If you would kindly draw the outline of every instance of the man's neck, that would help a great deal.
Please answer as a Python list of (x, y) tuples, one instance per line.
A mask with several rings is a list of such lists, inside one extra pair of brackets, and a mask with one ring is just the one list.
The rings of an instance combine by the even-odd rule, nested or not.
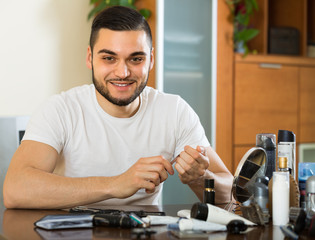
[(114, 104), (110, 102), (105, 98), (96, 90), (95, 89), (96, 95), (96, 97), (99, 104), (104, 111), (110, 115), (114, 117), (121, 118), (127, 118), (131, 117), (136, 114), (136, 113), (139, 109), (140, 105), (140, 96), (136, 98), (133, 102), (126, 106), (119, 106)]

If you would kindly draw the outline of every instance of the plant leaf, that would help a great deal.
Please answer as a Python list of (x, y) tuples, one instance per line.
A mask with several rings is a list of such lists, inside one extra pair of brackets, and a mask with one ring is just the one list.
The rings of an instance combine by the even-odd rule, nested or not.
[(243, 47), (245, 51), (244, 50), (243, 58), (247, 56), (249, 52), (250, 52), (248, 47), (247, 44), (244, 44)]
[(106, 1), (102, 1), (102, 2), (90, 11), (88, 15), (88, 20), (104, 9), (108, 6), (105, 2)]
[(109, 6), (121, 5), (120, 4), (120, 0), (111, 0), (107, 1)]
[(249, 0), (254, 8), (254, 9), (258, 10), (258, 5), (256, 0)]
[(259, 32), (259, 30), (255, 29), (245, 29), (239, 32), (237, 38), (238, 36), (238, 41), (244, 41), (245, 43), (247, 42), (256, 36)]
[(151, 15), (151, 11), (148, 9), (140, 9), (139, 11), (142, 16), (146, 19), (148, 19)]
[(235, 19), (233, 19), (242, 25), (247, 26), (249, 23), (249, 15), (238, 13), (235, 17)]
[[(129, 7), (136, 10), (137, 10), (136, 6), (133, 4), (135, 4), (135, 0), (90, 0), (90, 4), (94, 4), (94, 8), (89, 12), (88, 16), (88, 20), (94, 16), (107, 7), (114, 6), (118, 6), (116, 5)], [(138, 12), (142, 15), (147, 19), (151, 16), (151, 11), (148, 9), (142, 9)]]
[(120, 7), (121, 6), (131, 7), (132, 5), (130, 0), (120, 0), (119, 3)]
[(99, 2), (101, 0), (90, 0), (90, 4), (95, 4)]

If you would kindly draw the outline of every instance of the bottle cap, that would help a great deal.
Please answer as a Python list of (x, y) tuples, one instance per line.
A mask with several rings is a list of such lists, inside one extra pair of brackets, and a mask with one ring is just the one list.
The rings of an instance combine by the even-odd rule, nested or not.
[(193, 218), (201, 220), (206, 221), (208, 217), (208, 208), (207, 204), (198, 202), (198, 203), (193, 204), (192, 208), (191, 209), (191, 218)]
[(257, 177), (255, 181), (256, 183), (260, 183), (264, 184), (268, 186), (269, 180), (270, 179), (266, 176), (259, 176), (261, 177)]
[(281, 142), (295, 142), (295, 135), (292, 131), (284, 130), (278, 130), (278, 143)]
[(288, 168), (288, 161), (287, 157), (279, 157), (279, 168), (283, 168), (281, 169), (285, 168)]
[(205, 188), (214, 188), (214, 179), (205, 179)]

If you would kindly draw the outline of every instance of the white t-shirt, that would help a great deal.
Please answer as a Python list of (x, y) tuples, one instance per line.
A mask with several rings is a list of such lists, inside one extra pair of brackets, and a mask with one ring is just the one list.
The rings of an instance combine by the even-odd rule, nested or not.
[[(198, 145), (210, 146), (197, 115), (183, 99), (176, 95), (165, 94), (147, 86), (141, 94), (141, 106), (135, 115), (129, 118), (116, 118), (106, 113), (99, 105), (96, 98), (95, 87), (91, 84), (74, 88), (50, 98), (48, 102), (37, 113), (33, 115), (27, 127), (23, 140), (33, 140), (50, 145), (60, 154), (61, 160), (57, 164), (57, 173), (64, 176), (73, 177), (102, 176), (115, 176), (127, 171), (139, 158), (163, 155), (169, 162), (173, 159), (188, 145), (194, 147)], [(140, 204), (159, 204), (162, 183), (153, 194), (148, 194), (142, 189), (132, 196), (125, 199), (110, 199), (102, 202), (108, 205)]]

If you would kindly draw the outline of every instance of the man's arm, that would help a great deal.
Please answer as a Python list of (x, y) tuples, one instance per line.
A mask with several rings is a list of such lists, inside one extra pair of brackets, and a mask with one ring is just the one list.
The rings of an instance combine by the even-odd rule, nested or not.
[(134, 165), (121, 175), (110, 177), (93, 177), (75, 178), (60, 176), (53, 173), (59, 156), (56, 150), (48, 145), (34, 141), (23, 141), (14, 155), (11, 161), (5, 180), (3, 189), (4, 201), (4, 205), (8, 208), (28, 208), (55, 209), (66, 208), (93, 203), (112, 198), (126, 198), (136, 193), (139, 189), (144, 188), (149, 193), (154, 191), (155, 187), (167, 179), (168, 173), (174, 174), (171, 164), (161, 156), (139, 159)]
[(204, 148), (199, 146), (195, 149), (187, 145), (182, 153), (177, 157), (175, 167), (178, 172), (179, 172), (179, 176), (182, 182), (190, 187), (201, 201), (203, 200), (204, 180), (206, 178), (210, 178), (214, 179), (215, 185), (215, 200), (216, 204), (223, 203), (227, 203), (231, 201), (231, 190), (233, 181), (233, 177), (220, 158), (214, 150), (210, 147)]

